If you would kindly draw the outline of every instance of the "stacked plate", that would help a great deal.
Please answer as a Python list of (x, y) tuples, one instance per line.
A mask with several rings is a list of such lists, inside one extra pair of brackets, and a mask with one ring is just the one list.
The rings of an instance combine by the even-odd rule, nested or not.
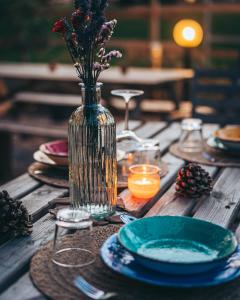
[(220, 284), (234, 279), (240, 275), (239, 263), (240, 257), (240, 249), (238, 249), (236, 238), (232, 232), (217, 225), (197, 219), (187, 217), (157, 216), (158, 217), (145, 218), (134, 221), (122, 227), (117, 235), (111, 236), (104, 244), (101, 249), (101, 256), (104, 262), (113, 270), (121, 274), (134, 279), (148, 283), (161, 286), (187, 287), (208, 286)]
[[(68, 141), (66, 140), (56, 140), (40, 145), (39, 150), (35, 152), (33, 156), (35, 161), (39, 162), (43, 164), (48, 165), (53, 167), (68, 168)], [(117, 150), (117, 160), (119, 161), (123, 159), (125, 155), (125, 151)]]
[(240, 126), (228, 126), (226, 127), (218, 130), (214, 132), (213, 136), (208, 139), (207, 144), (211, 147), (217, 149), (234, 154), (240, 154)]
[(39, 150), (35, 152), (33, 156), (35, 161), (39, 162), (43, 164), (55, 167), (67, 168), (68, 166), (68, 144), (67, 140), (55, 140), (57, 141), (53, 141), (40, 145)]

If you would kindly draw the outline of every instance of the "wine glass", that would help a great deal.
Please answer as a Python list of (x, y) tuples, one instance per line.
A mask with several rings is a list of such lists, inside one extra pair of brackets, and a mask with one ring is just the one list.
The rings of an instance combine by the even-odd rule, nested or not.
[(110, 94), (121, 97), (125, 100), (125, 121), (124, 128), (117, 136), (117, 142), (123, 142), (124, 145), (122, 150), (129, 151), (133, 148), (139, 143), (141, 143), (142, 139), (137, 136), (133, 131), (129, 129), (129, 103), (132, 98), (141, 95), (145, 92), (141, 90), (123, 89), (120, 89), (116, 90), (112, 90)]

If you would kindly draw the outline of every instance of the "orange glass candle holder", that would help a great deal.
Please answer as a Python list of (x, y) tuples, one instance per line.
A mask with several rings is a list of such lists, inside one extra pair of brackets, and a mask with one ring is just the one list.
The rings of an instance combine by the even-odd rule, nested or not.
[(156, 195), (160, 188), (160, 172), (159, 174), (160, 169), (157, 166), (144, 164), (140, 164), (138, 165), (134, 165), (129, 168), (128, 183), (128, 187), (133, 196), (137, 198), (144, 199), (149, 199)]

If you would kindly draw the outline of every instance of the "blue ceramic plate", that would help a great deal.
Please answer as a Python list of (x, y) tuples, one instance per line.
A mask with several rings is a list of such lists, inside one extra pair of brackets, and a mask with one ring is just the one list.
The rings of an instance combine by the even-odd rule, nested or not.
[(194, 275), (184, 276), (170, 275), (161, 273), (148, 269), (144, 267), (136, 261), (134, 257), (126, 250), (122, 246), (118, 241), (116, 233), (107, 239), (103, 245), (100, 251), (101, 256), (104, 262), (109, 268), (118, 273), (122, 275), (138, 281), (144, 282), (150, 284), (159, 286), (178, 287), (186, 288), (199, 287), (204, 287), (217, 285), (231, 281), (235, 279), (240, 276), (240, 269), (230, 267), (229, 263), (235, 260), (240, 259), (240, 247), (238, 248), (236, 253), (230, 257), (224, 266), (213, 271), (205, 273)]
[(170, 274), (193, 274), (207, 271), (213, 269), (222, 265), (229, 256), (233, 254), (237, 246), (237, 242), (234, 234), (230, 231), (212, 223), (200, 220), (195, 218), (175, 216), (156, 216), (154, 217), (139, 219), (123, 226), (118, 233), (118, 238), (123, 247), (131, 253), (139, 263), (151, 269)]

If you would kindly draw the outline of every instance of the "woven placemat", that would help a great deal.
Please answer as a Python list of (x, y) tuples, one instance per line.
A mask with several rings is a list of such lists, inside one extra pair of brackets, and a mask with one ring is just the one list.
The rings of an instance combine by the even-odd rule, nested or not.
[[(68, 169), (61, 168), (57, 168), (41, 163), (37, 162), (33, 162), (28, 168), (28, 173), (37, 180), (50, 185), (62, 188), (67, 188), (69, 187), (68, 176)], [(128, 184), (127, 178), (128, 177), (121, 174), (121, 168), (119, 164), (118, 169), (118, 189), (122, 189), (127, 188)], [(160, 174), (161, 178), (165, 176), (168, 172), (168, 165), (164, 162), (162, 162), (161, 166), (161, 170)]]
[[(42, 163), (37, 162), (33, 162), (28, 168), (28, 172), (31, 176), (39, 181), (49, 185), (62, 188), (67, 188), (69, 187), (68, 174), (68, 169), (65, 169), (55, 168)], [(127, 186), (127, 181), (122, 181), (120, 175), (120, 179), (118, 182), (118, 188), (126, 188)]]
[[(227, 285), (216, 287), (201, 289), (185, 289), (163, 288), (152, 286), (126, 278), (112, 271), (104, 265), (99, 255), (99, 249), (108, 236), (114, 233), (119, 229), (119, 225), (109, 225), (107, 226), (94, 228), (95, 246), (96, 261), (92, 265), (82, 268), (63, 268), (55, 265), (50, 261), (52, 250), (52, 242), (48, 243), (37, 252), (32, 259), (30, 269), (30, 274), (33, 282), (40, 291), (51, 299), (63, 300), (85, 300), (89, 299), (74, 287), (73, 282), (74, 278), (80, 274), (87, 280), (97, 287), (106, 291), (113, 291), (118, 293), (118, 296), (113, 299), (130, 300), (162, 300), (167, 299), (178, 300), (182, 299), (187, 300), (198, 300), (202, 299), (221, 300), (237, 299), (239, 295), (237, 287), (240, 281), (235, 281)], [(78, 239), (78, 233), (65, 238), (66, 243), (71, 243), (71, 239)]]
[(212, 148), (207, 145), (205, 145), (204, 153), (198, 152), (200, 153), (190, 153), (184, 152), (179, 149), (179, 145), (180, 144), (176, 143), (170, 147), (170, 153), (177, 157), (178, 157), (186, 161), (193, 162), (205, 165), (215, 166), (222, 167), (240, 167), (240, 157), (231, 155), (231, 154), (218, 150)]
[(39, 181), (47, 184), (50, 185), (62, 188), (68, 188), (69, 184), (68, 183), (68, 170), (66, 169), (58, 169), (48, 165), (36, 162), (33, 162), (28, 168), (28, 172), (31, 176)]

